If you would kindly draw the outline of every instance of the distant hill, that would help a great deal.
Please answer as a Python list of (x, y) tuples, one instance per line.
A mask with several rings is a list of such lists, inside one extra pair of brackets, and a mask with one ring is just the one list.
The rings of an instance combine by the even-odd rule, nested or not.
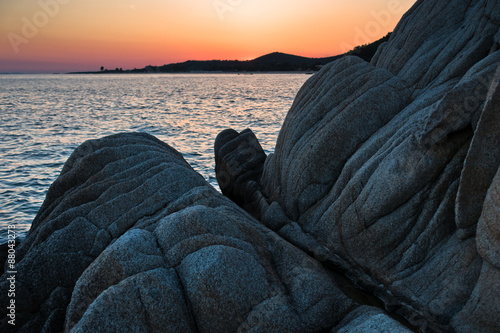
[(189, 61), (159, 66), (148, 66), (142, 69), (137, 69), (129, 72), (175, 73), (182, 72), (277, 72), (300, 71), (315, 71), (319, 69), (324, 65), (338, 58), (339, 56), (320, 58), (310, 58), (288, 54), (278, 52), (274, 52), (248, 61), (231, 60)]
[(185, 62), (179, 63), (168, 64), (160, 66), (152, 66), (150, 65), (140, 69), (126, 70), (121, 69), (110, 70), (104, 69), (98, 72), (85, 72), (79, 74), (86, 74), (90, 73), (94, 74), (103, 73), (178, 73), (201, 72), (278, 72), (301, 71), (317, 71), (324, 65), (346, 55), (355, 55), (369, 62), (380, 44), (388, 40), (391, 34), (391, 32), (384, 37), (372, 43), (359, 46), (344, 54), (335, 56), (320, 58), (311, 58), (276, 52), (265, 55), (252, 60), (245, 61), (233, 60), (214, 60), (202, 61), (190, 60)]
[(312, 71), (317, 70), (323, 65), (335, 59), (337, 57), (317, 58), (310, 58), (276, 52), (247, 61), (231, 60), (189, 61), (159, 66), (148, 66), (142, 69), (133, 70), (130, 72), (152, 72), (165, 73), (188, 72), (268, 72), (273, 71), (277, 72), (290, 71)]
[(297, 70), (317, 70), (321, 66), (326, 64), (336, 59), (338, 56), (329, 57), (321, 58), (310, 58), (287, 54), (278, 52), (274, 52), (260, 57), (250, 61), (251, 65), (258, 66), (265, 68), (269, 67), (271, 71), (273, 68), (278, 67), (284, 70), (290, 70), (290, 68)]

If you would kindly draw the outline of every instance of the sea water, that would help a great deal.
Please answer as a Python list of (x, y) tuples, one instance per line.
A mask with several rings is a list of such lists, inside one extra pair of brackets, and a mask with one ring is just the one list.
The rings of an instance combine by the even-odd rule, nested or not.
[(239, 131), (249, 127), (254, 131), (267, 154), (272, 152), (284, 118), (297, 92), (310, 75), (300, 74), (257, 74), (253, 75), (233, 74), (126, 74), (116, 75), (100, 74), (96, 75), (0, 75), (0, 244), (6, 242), (8, 225), (15, 225), (17, 237), (23, 238), (30, 227), (32, 221), (43, 202), (49, 186), (58, 176), (64, 163), (76, 147), (84, 141), (122, 132), (145, 132), (153, 135), (177, 149), (198, 173), (217, 189), (214, 170), (215, 166), (213, 148), (214, 141), (218, 133), (227, 128), (232, 128)]

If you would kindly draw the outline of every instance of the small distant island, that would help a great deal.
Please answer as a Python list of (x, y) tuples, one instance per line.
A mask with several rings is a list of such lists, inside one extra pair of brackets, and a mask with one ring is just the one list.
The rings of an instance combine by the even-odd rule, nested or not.
[(310, 72), (317, 71), (324, 65), (341, 57), (348, 55), (355, 55), (366, 61), (370, 61), (380, 44), (387, 41), (392, 33), (388, 33), (386, 36), (372, 43), (359, 46), (348, 52), (343, 54), (329, 57), (317, 58), (311, 58), (277, 52), (271, 53), (252, 60), (245, 61), (235, 60), (212, 60), (202, 61), (190, 60), (185, 62), (168, 64), (160, 66), (149, 65), (139, 69), (129, 69), (123, 70), (122, 68), (108, 69), (101, 67), (99, 71), (81, 72), (72, 72), (66, 74), (114, 74), (147, 73), (188, 73), (221, 72), (225, 73), (236, 72), (291, 72), (300, 71)]

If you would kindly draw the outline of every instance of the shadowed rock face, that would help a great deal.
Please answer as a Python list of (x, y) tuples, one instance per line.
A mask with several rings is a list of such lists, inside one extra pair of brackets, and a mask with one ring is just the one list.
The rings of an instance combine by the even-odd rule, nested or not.
[(257, 183), (260, 179), (262, 174), (264, 161), (266, 160), (266, 155), (256, 137), (254, 133), (249, 129), (245, 130), (240, 133), (230, 129), (222, 132), (216, 138), (214, 149), (215, 153), (216, 167), (215, 171), (219, 186), (223, 194), (239, 205), (254, 211), (256, 203), (250, 202), (249, 200), (258, 188)]
[[(339, 324), (344, 315), (357, 308), (357, 304), (346, 297), (319, 262), (269, 230), (232, 202), (217, 192), (185, 162), (179, 153), (153, 137), (145, 134), (123, 134), (83, 143), (69, 158), (59, 177), (49, 190), (45, 201), (27, 237), (17, 251), (16, 312), (16, 330), (24, 332), (227, 332), (241, 331), (276, 332), (315, 332), (329, 329)], [(0, 283), (0, 293), (5, 296), (9, 287), (4, 274)], [(2, 333), (9, 328), (6, 317), (1, 324)], [(1, 297), (1, 307), (6, 308), (7, 297)]]
[(272, 229), (294, 244), (336, 265), (358, 284), (384, 299), (387, 308), (402, 315), (424, 330), (489, 331), (500, 331), (500, 295), (497, 291), (500, 271), (500, 216), (497, 173), (500, 163), (500, 50), (500, 2), (491, 0), (463, 1), (421, 0), (404, 16), (387, 43), (381, 45), (370, 64), (356, 57), (344, 57), (326, 66), (303, 86), (285, 120), (276, 145), (275, 154), (268, 156), (264, 163), (262, 176), (242, 206)]

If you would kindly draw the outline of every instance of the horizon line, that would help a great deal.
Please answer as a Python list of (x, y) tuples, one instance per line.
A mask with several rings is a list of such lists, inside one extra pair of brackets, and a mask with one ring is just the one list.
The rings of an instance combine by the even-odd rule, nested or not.
[[(158, 67), (175, 64), (179, 64), (191, 61), (199, 62), (208, 61), (236, 61), (245, 62), (252, 61), (265, 56), (275, 54), (292, 55), (290, 56), (300, 57), (308, 59), (322, 59), (334, 57), (338, 56), (345, 53), (341, 53), (334, 55), (322, 57), (309, 57), (278, 51), (274, 51), (257, 57), (252, 59), (247, 60), (235, 59), (207, 59), (203, 60), (199, 59), (189, 59), (182, 61), (175, 62), (169, 63), (165, 63), (161, 65), (154, 65), (148, 64), (141, 68), (145, 68), (149, 66), (154, 67)], [(91, 70), (81, 70), (77, 71), (71, 71), (55, 72), (47, 71), (19, 72), (20, 71), (12, 72), (0, 72), (0, 75), (4, 75), (39, 74), (57, 74), (80, 73), (98, 73), (101, 71)], [(123, 71), (130, 71), (140, 69), (140, 68), (133, 68), (128, 69), (124, 69)], [(104, 70), (112, 71), (117, 70), (116, 69), (106, 69)]]

